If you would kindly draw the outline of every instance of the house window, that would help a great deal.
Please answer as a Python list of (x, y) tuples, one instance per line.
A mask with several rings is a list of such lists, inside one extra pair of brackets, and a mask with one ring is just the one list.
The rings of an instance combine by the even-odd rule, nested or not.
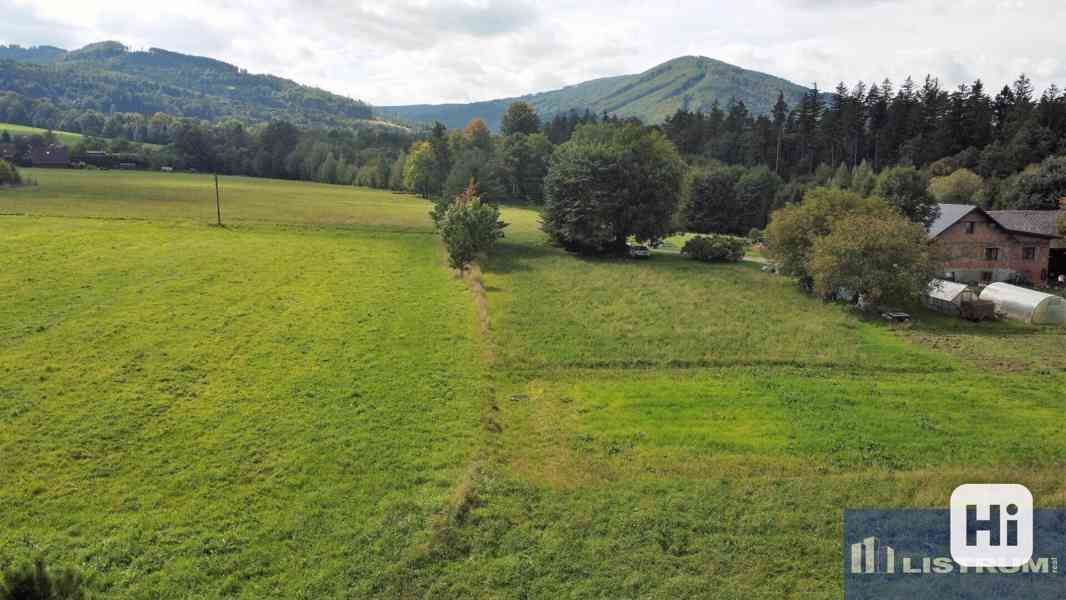
[(999, 248), (986, 248), (985, 253), (985, 261), (999, 261)]
[(1037, 251), (1037, 247), (1023, 247), (1023, 260), (1030, 261), (1036, 260)]
[(981, 277), (982, 282), (988, 283), (992, 281), (993, 275), (993, 273), (989, 271), (986, 271), (982, 272)]
[(967, 222), (966, 224), (965, 222), (966, 229), (966, 233), (969, 234), (974, 234), (975, 232), (975, 222)]

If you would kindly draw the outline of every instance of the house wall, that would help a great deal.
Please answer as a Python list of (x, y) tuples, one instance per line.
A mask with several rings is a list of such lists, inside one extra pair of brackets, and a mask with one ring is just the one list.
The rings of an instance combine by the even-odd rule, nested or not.
[[(1041, 286), (1046, 284), (1050, 252), (1050, 240), (1010, 233), (981, 213), (975, 212), (968, 215), (938, 236), (933, 244), (944, 253), (946, 275), (953, 274), (956, 281), (971, 283), (982, 283), (991, 274), (990, 281), (1009, 281), (1019, 273), (1034, 285)], [(991, 261), (986, 259), (986, 251), (990, 248), (999, 248), (999, 260)], [(1024, 256), (1024, 250), (1027, 246), (1035, 249), (1035, 258), (1028, 260)], [(974, 233), (968, 233), (967, 223), (974, 223)]]

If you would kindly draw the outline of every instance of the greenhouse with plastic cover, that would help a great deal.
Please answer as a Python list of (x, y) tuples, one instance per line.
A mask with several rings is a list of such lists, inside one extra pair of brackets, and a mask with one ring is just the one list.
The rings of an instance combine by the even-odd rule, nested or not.
[(1007, 318), (1021, 320), (1031, 324), (1042, 325), (1059, 325), (1066, 324), (1066, 299), (1053, 295), (1004, 283), (995, 283), (986, 287), (979, 298), (984, 301), (992, 301), (996, 306), (997, 312), (1004, 314)]

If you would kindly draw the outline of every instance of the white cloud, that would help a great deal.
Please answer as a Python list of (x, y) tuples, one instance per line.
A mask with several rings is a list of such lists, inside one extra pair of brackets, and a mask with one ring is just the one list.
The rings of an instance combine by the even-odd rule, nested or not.
[(501, 0), (390, 0), (377, 2), (332, 0), (268, 0), (252, 3), (189, 0), (179, 3), (123, 0), (79, 1), (0, 0), (0, 11), (7, 17), (0, 27), (0, 42), (73, 46), (112, 38), (137, 48), (153, 46), (222, 59), (257, 72), (269, 72), (380, 104), (458, 102), (518, 95), (605, 76), (639, 72), (678, 55), (701, 54), (829, 90), (839, 81), (921, 78), (929, 72), (951, 87), (979, 76), (995, 89), (1027, 71), (1039, 88), (1066, 80), (1066, 38), (1055, 29), (1066, 19), (1066, 4), (1056, 0), (961, 0), (949, 3), (935, 0), (749, 0), (743, 3), (708, 3), (695, 0), (623, 1)]

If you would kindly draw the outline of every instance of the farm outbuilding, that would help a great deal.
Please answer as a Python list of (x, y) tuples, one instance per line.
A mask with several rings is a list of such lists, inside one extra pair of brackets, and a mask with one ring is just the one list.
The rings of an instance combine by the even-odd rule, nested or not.
[(965, 284), (941, 280), (933, 280), (923, 299), (926, 306), (932, 310), (946, 314), (959, 315), (963, 304), (971, 302), (977, 299), (977, 295)]
[(1066, 299), (1061, 297), (1004, 283), (995, 283), (986, 287), (981, 295), (981, 300), (993, 302), (996, 306), (997, 311), (1012, 319), (1021, 320), (1031, 324), (1044, 325), (1059, 325), (1066, 324)]

